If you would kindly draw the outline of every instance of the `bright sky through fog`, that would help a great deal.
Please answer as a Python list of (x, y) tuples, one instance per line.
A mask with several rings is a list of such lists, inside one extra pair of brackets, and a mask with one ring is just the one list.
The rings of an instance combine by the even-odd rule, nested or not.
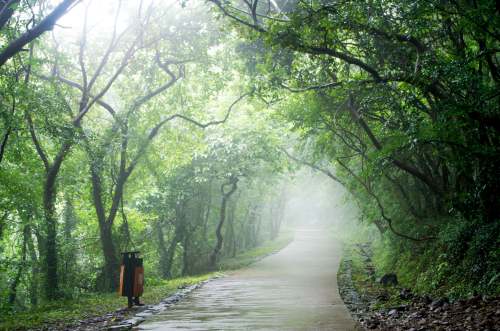
[[(58, 26), (54, 29), (56, 37), (60, 38), (78, 40), (81, 34), (83, 28), (86, 8), (88, 5), (88, 30), (89, 34), (93, 35), (112, 34), (116, 12), (119, 2), (118, 0), (83, 0), (78, 4), (58, 21)], [(136, 13), (141, 2), (140, 0), (123, 0), (117, 22), (118, 32), (123, 30), (130, 24), (131, 16)], [(151, 3), (158, 3), (167, 4), (172, 3), (172, 0), (162, 0), (158, 1), (150, 0), (142, 0), (142, 12), (144, 13)], [(56, 0), (56, 5), (61, 0)]]
[[(88, 30), (94, 32), (98, 29), (100, 33), (111, 33), (113, 28), (114, 16), (114, 8), (118, 2), (112, 0), (102, 1), (104, 0), (97, 1), (93, 0), (90, 4), (88, 12)], [(65, 38), (78, 39), (81, 34), (83, 27), (86, 7), (89, 1), (85, 1), (78, 4), (69, 12), (60, 19), (58, 23), (58, 27), (54, 29), (56, 36)], [(120, 15), (118, 22), (119, 28), (124, 28), (127, 24), (125, 15)]]

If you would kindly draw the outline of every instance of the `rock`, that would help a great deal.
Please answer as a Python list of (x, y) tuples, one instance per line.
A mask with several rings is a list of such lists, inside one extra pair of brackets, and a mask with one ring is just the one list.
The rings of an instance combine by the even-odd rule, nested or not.
[(148, 317), (152, 315), (152, 312), (148, 311), (144, 311), (142, 312), (141, 312), (135, 315), (135, 316), (140, 317)]
[(371, 319), (366, 322), (366, 327), (369, 329), (376, 329), (380, 323), (378, 322), (380, 321), (376, 320)]
[(389, 311), (388, 315), (394, 318), (397, 318), (399, 315), (398, 311), (399, 310), (393, 309)]
[(402, 311), (407, 311), (409, 308), (409, 306), (405, 304), (403, 305), (402, 305), (395, 307), (395, 309), (401, 312)]
[(133, 326), (134, 326), (144, 321), (145, 320), (144, 318), (139, 316), (136, 316), (132, 318), (124, 321), (123, 324), (129, 324)]
[(425, 295), (422, 299), (425, 304), (431, 304), (433, 300), (432, 299), (430, 296), (426, 295)]
[(160, 303), (160, 304), (154, 306), (150, 309), (153, 310), (155, 312), (159, 312), (164, 310), (169, 307), (169, 305)]
[(408, 300), (414, 297), (412, 293), (409, 289), (405, 288), (404, 288), (400, 291), (399, 295), (400, 299), (404, 300)]
[(448, 298), (444, 297), (445, 298), (442, 298), (435, 300), (431, 302), (430, 307), (433, 308), (441, 307), (445, 304), (449, 303), (449, 302)]
[(122, 330), (130, 330), (132, 327), (132, 325), (128, 324), (119, 324), (121, 325), (116, 325), (108, 327), (107, 330), (121, 331)]
[(388, 273), (384, 275), (383, 275), (380, 280), (379, 282), (384, 286), (394, 286), (398, 285), (398, 282), (397, 275), (393, 273)]

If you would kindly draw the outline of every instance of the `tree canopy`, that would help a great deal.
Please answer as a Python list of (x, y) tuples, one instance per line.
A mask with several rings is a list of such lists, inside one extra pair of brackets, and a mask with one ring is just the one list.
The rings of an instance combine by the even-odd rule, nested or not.
[(169, 278), (217, 270), (221, 257), (234, 256), (278, 236), (283, 220), (287, 181), (299, 167), (309, 167), (345, 187), (349, 200), (355, 201), (363, 225), (379, 233), (379, 245), (388, 257), (383, 262), (416, 279), (415, 287), (423, 291), (440, 291), (462, 296), (473, 291), (498, 294), (500, 224), (499, 220), (500, 76), (500, 9), (496, 1), (419, 1), (385, 0), (349, 1), (300, 0), (114, 1), (104, 4), (93, 1), (20, 1), (0, 1), (0, 300), (0, 311), (22, 310), (50, 301), (96, 291), (114, 291), (118, 284), (120, 251), (135, 249), (143, 251), (151, 278)]

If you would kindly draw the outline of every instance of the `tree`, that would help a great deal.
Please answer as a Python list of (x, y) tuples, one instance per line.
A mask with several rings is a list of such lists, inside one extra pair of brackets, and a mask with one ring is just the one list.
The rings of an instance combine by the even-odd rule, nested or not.
[[(287, 104), (281, 113), (294, 127), (301, 137), (314, 144), (314, 159), (331, 161), (345, 185), (366, 205), (366, 211), (373, 223), (383, 221), (404, 240), (434, 239), (426, 244), (431, 252), (437, 240), (448, 242), (449, 228), (465, 222), (456, 240), (469, 243), (457, 246), (456, 254), (445, 258), (447, 264), (461, 264), (465, 273), (485, 285), (493, 278), (492, 264), (471, 262), (469, 257), (477, 253), (481, 260), (494, 260), (488, 250), (474, 249), (474, 253), (468, 252), (477, 240), (494, 247), (500, 230), (495, 224), (498, 219), (498, 201), (491, 198), (497, 195), (498, 184), (494, 169), (498, 168), (498, 90), (499, 64), (497, 60), (499, 37), (497, 7), (495, 2), (435, 1), (412, 3), (401, 1), (348, 1), (329, 3), (319, 1), (301, 2), (279, 1), (212, 1), (220, 14), (230, 19), (249, 45), (242, 53), (249, 57), (249, 70), (261, 95), (271, 100), (284, 99)], [(471, 263), (481, 272), (473, 275), (469, 273)], [(256, 56), (266, 65), (256, 66)]]

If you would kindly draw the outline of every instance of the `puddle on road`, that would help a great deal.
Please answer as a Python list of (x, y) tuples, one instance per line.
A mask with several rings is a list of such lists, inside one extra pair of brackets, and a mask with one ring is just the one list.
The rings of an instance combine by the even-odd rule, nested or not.
[(341, 252), (340, 245), (322, 231), (301, 230), (297, 232), (295, 241), (280, 252), (263, 260), (248, 268), (208, 283), (201, 288), (191, 293), (180, 302), (164, 312), (148, 318), (137, 330), (350, 330), (354, 329), (354, 323), (339, 296), (336, 281), (336, 274)]

